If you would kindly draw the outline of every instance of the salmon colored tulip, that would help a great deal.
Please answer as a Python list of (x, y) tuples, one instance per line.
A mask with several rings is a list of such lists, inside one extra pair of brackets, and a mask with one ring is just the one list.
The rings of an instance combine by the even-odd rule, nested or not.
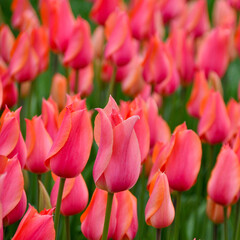
[(50, 136), (45, 128), (42, 120), (41, 117), (36, 117), (36, 116), (31, 119), (33, 120), (26, 119), (26, 140), (27, 152), (26, 169), (34, 173), (41, 174), (47, 172), (49, 169), (45, 166), (45, 162), (44, 162), (50, 149), (52, 145), (52, 140)]
[(38, 213), (36, 209), (29, 204), (29, 206), (28, 210), (21, 221), (15, 234), (12, 239), (13, 240), (25, 240), (38, 239), (42, 239), (55, 240), (55, 232), (53, 218), (53, 209), (48, 210), (44, 210), (39, 213)]
[(229, 117), (227, 113), (226, 107), (222, 97), (219, 92), (210, 91), (208, 98), (204, 107), (198, 126), (198, 133), (201, 139), (211, 144), (214, 144), (222, 142), (225, 140), (229, 132), (230, 128), (230, 121)]
[(136, 123), (134, 127), (135, 132), (138, 139), (141, 155), (141, 162), (142, 164), (145, 160), (148, 154), (150, 146), (150, 133), (148, 121), (148, 116), (146, 103), (144, 101), (141, 97), (137, 97), (131, 102), (125, 102), (121, 101), (120, 106), (120, 111), (123, 117), (123, 119), (126, 119), (137, 114), (140, 118)]
[(35, 51), (31, 45), (30, 36), (25, 32), (24, 32), (20, 34), (16, 40), (12, 50), (12, 55), (10, 63), (9, 68), (10, 75), (16, 79), (19, 82), (27, 81), (32, 80), (37, 76), (39, 69), (39, 59), (36, 52)]
[(218, 74), (219, 78), (223, 76), (226, 70), (229, 63), (229, 54), (230, 34), (230, 30), (225, 28), (218, 27), (214, 29), (213, 29), (207, 34), (206, 35), (198, 49), (197, 56), (197, 65), (200, 70), (204, 70), (204, 71), (207, 77), (211, 71), (215, 71)]
[(240, 188), (240, 163), (238, 158), (234, 151), (227, 145), (222, 147), (222, 148), (217, 158), (216, 164), (211, 173), (210, 179), (209, 179), (207, 187), (207, 191), (210, 198), (215, 202), (222, 205), (227, 206), (236, 202)]
[[(79, 213), (82, 212), (87, 205), (88, 201), (88, 191), (87, 186), (81, 174), (74, 178), (70, 178), (66, 179), (64, 186), (63, 194), (61, 203), (61, 207), (60, 211), (62, 215), (67, 216), (74, 215)], [(56, 208), (60, 178), (58, 177), (52, 189), (51, 194), (51, 205)]]
[(65, 113), (56, 137), (45, 162), (47, 166), (49, 166), (53, 173), (60, 177), (65, 178), (71, 178), (75, 177), (81, 173), (85, 166), (87, 162), (89, 157), (92, 144), (92, 131), (91, 120), (88, 112), (86, 108), (78, 109), (77, 110), (76, 105), (72, 104), (66, 107)]
[[(207, 201), (206, 212), (209, 219), (216, 224), (219, 224), (224, 222), (224, 207), (221, 205), (216, 203), (209, 197), (207, 197)], [(231, 211), (231, 206), (229, 206), (227, 210), (227, 216), (229, 219)]]
[(199, 0), (195, 1), (189, 1), (187, 5), (185, 5), (185, 7), (183, 11), (176, 20), (173, 20), (172, 27), (175, 28), (182, 28), (186, 30), (186, 32), (193, 36), (194, 38), (202, 36), (204, 33), (210, 29), (210, 25), (207, 6), (207, 1), (205, 0)]
[(117, 209), (116, 218), (117, 220), (115, 232), (113, 238), (115, 240), (119, 240), (126, 239), (130, 240), (134, 239), (138, 229), (137, 207), (137, 201), (136, 197), (129, 191), (128, 190), (117, 193), (116, 192), (117, 204)]
[(200, 118), (202, 113), (201, 112), (202, 107), (206, 101), (209, 93), (210, 91), (207, 81), (207, 80), (203, 71), (199, 71), (195, 73), (195, 74), (192, 91), (190, 97), (190, 98), (187, 103), (187, 108), (188, 114), (194, 117), (199, 118)]
[(10, 59), (10, 57), (11, 51), (15, 41), (15, 38), (13, 34), (8, 26), (9, 25), (2, 24), (0, 27), (0, 47), (1, 45), (0, 51), (0, 55), (3, 60), (7, 63), (9, 63)]
[(118, 9), (112, 13), (108, 18), (105, 25), (105, 30), (107, 41), (104, 56), (105, 54), (105, 58), (110, 59), (118, 66), (122, 66), (128, 64), (135, 54), (136, 46), (135, 47), (136, 44), (133, 39), (131, 35), (131, 31), (129, 25), (129, 19), (126, 13), (127, 12), (125, 12)]
[(95, 1), (90, 13), (90, 17), (96, 22), (99, 24), (104, 25), (108, 17), (116, 8), (120, 6), (120, 0), (97, 0)]
[(174, 190), (179, 191), (186, 191), (190, 189), (195, 183), (200, 169), (201, 164), (202, 152), (201, 142), (197, 134), (193, 130), (188, 130), (185, 123), (184, 123), (176, 128), (173, 134), (169, 143), (163, 145), (159, 150), (159, 154), (153, 166), (149, 177), (148, 184), (149, 185), (158, 169), (163, 172), (167, 175), (170, 187)]
[(66, 101), (67, 85), (67, 81), (66, 77), (60, 74), (61, 73), (57, 73), (53, 76), (51, 90), (51, 95), (52, 99), (56, 102), (59, 110), (61, 110), (64, 108)]
[(57, 134), (58, 128), (58, 109), (57, 105), (53, 100), (51, 97), (47, 100), (43, 99), (42, 102), (42, 118), (44, 125), (44, 126), (51, 137), (54, 140)]
[(75, 22), (74, 27), (67, 46), (66, 50), (64, 54), (63, 63), (64, 65), (69, 66), (75, 69), (78, 69), (83, 68), (90, 64), (92, 60), (93, 56), (93, 49), (91, 41), (91, 36), (89, 23), (85, 20), (80, 17), (78, 17)]
[[(87, 239), (92, 240), (100, 240), (102, 236), (104, 224), (105, 215), (107, 202), (107, 192), (103, 190), (96, 188), (94, 192), (91, 200), (87, 208), (83, 214), (82, 214), (80, 219), (81, 223), (81, 230), (83, 234)], [(116, 217), (117, 211), (117, 201), (116, 196), (114, 196), (112, 205), (110, 221), (108, 233), (108, 239), (113, 237), (116, 226), (117, 221)]]
[(139, 119), (139, 115), (134, 115), (124, 120), (120, 113), (117, 105), (113, 98), (110, 95), (108, 103), (104, 109), (97, 109), (99, 113), (96, 117), (95, 120), (94, 134), (95, 140), (99, 147), (98, 152), (93, 169), (93, 176), (96, 186), (109, 192), (117, 192), (127, 190), (134, 186), (140, 174), (141, 158), (141, 154), (137, 137), (134, 128), (136, 123)]
[(166, 174), (159, 171), (160, 172), (157, 172), (150, 184), (149, 194), (150, 196), (145, 209), (145, 220), (147, 224), (152, 226), (156, 228), (164, 228), (170, 226), (173, 221), (175, 216), (175, 212), (173, 204), (171, 200), (170, 190), (169, 187), (168, 180)]

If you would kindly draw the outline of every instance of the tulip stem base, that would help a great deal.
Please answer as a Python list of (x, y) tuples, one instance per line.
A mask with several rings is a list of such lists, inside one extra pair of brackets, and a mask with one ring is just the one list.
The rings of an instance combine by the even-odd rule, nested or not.
[(107, 202), (106, 211), (105, 218), (104, 227), (103, 229), (102, 240), (107, 240), (109, 225), (110, 221), (111, 211), (113, 199), (114, 194), (109, 192), (108, 193)]
[(238, 201), (238, 203), (236, 205), (236, 215), (235, 226), (234, 230), (235, 229), (234, 235), (234, 239), (236, 240), (240, 239), (240, 215), (239, 217), (240, 213), (240, 201)]
[(174, 234), (174, 240), (178, 240), (179, 238), (179, 231), (180, 217), (180, 213), (181, 197), (181, 192), (177, 192), (176, 199), (176, 210), (175, 219)]
[(60, 211), (61, 205), (62, 197), (65, 181), (67, 179), (63, 178), (60, 178), (60, 181), (58, 193), (57, 202), (55, 212), (54, 222), (54, 226), (56, 233), (56, 237), (58, 232), (58, 227), (60, 215)]
[(218, 225), (214, 223), (213, 224), (213, 240), (217, 240), (218, 238)]
[(161, 240), (161, 229), (159, 228), (157, 228), (156, 236), (156, 240)]
[(227, 218), (227, 207), (224, 207), (224, 240), (228, 240), (228, 233)]
[(70, 230), (70, 216), (65, 216), (65, 220), (66, 232), (66, 240), (70, 240), (71, 239)]

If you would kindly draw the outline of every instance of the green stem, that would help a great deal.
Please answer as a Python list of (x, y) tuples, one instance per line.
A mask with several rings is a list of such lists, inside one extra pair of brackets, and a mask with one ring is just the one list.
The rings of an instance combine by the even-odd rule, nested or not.
[(52, 53), (53, 65), (52, 72), (53, 70), (53, 76), (58, 70), (58, 55), (54, 53)]
[(107, 202), (106, 211), (105, 218), (104, 227), (103, 229), (102, 240), (107, 240), (109, 225), (110, 221), (111, 211), (113, 199), (114, 194), (109, 192), (108, 193)]
[(113, 73), (112, 74), (110, 83), (108, 92), (107, 96), (108, 98), (111, 94), (113, 97), (113, 93), (115, 84), (116, 75), (116, 71), (117, 69), (115, 64), (113, 67)]
[(37, 187), (38, 191), (37, 195), (38, 193), (37, 198), (37, 204), (38, 202), (37, 206), (37, 210), (40, 211), (40, 183), (38, 183), (42, 181), (41, 180), (42, 175), (40, 174), (38, 174), (37, 177)]
[(58, 191), (57, 203), (55, 211), (54, 226), (56, 233), (56, 237), (58, 232), (58, 227), (60, 215), (60, 209), (61, 205), (62, 197), (65, 181), (67, 179), (63, 178), (60, 178), (59, 190)]
[(208, 170), (207, 170), (208, 172), (207, 179), (209, 179), (211, 174), (211, 172), (214, 166), (214, 145), (210, 144), (209, 147), (209, 162), (207, 166), (208, 166)]
[(174, 240), (178, 240), (179, 238), (179, 231), (180, 217), (180, 213), (181, 197), (181, 192), (177, 192), (176, 201), (176, 209), (175, 220), (174, 235)]
[(218, 229), (218, 225), (214, 223), (213, 224), (213, 240), (217, 240), (218, 238), (217, 239), (218, 233), (217, 235)]
[(70, 240), (71, 239), (70, 232), (70, 216), (65, 216), (65, 220), (66, 230), (66, 240)]
[(236, 240), (240, 239), (240, 216), (239, 218), (240, 212), (240, 201), (238, 201), (236, 207), (236, 216), (234, 232), (234, 239)]
[(227, 207), (224, 207), (224, 236), (225, 236), (224, 240), (228, 240), (228, 233), (227, 218)]
[(79, 83), (78, 78), (79, 74), (79, 70), (76, 69), (75, 72), (75, 88), (74, 91), (76, 95), (78, 93)]
[(70, 87), (69, 74), (69, 68), (67, 67), (65, 67), (65, 74), (67, 81), (67, 93), (70, 94)]
[(157, 230), (156, 236), (156, 240), (161, 240), (161, 229), (159, 228), (155, 229)]

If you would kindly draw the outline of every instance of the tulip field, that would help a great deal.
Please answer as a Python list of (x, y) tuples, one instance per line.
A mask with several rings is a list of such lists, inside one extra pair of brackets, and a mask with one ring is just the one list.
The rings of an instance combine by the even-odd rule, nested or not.
[(0, 240), (78, 240), (82, 239), (97, 240), (153, 240), (240, 240), (240, 13), (240, 0), (43, 0), (0, 0)]

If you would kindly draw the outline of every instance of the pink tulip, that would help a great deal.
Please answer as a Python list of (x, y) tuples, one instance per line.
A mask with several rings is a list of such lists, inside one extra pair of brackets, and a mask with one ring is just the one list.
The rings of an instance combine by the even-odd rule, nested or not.
[(240, 10), (240, 1), (238, 0), (227, 0), (228, 3), (237, 10)]
[(36, 209), (29, 204), (29, 206), (28, 210), (21, 221), (15, 234), (12, 239), (13, 240), (24, 240), (39, 239), (43, 239), (54, 240), (55, 238), (55, 234), (53, 218), (52, 213), (53, 213), (53, 209), (48, 210), (44, 210), (39, 213), (38, 213)]
[(26, 119), (26, 139), (27, 153), (26, 168), (30, 171), (34, 173), (41, 174), (47, 172), (49, 169), (45, 165), (45, 160), (50, 149), (52, 145), (52, 140), (50, 136), (45, 128), (42, 120), (41, 117), (36, 117), (36, 116), (31, 119), (33, 120)]
[(99, 148), (93, 169), (93, 177), (97, 187), (112, 192), (117, 192), (129, 189), (134, 186), (139, 176), (141, 163), (141, 154), (137, 137), (134, 128), (139, 116), (135, 115), (123, 120), (118, 107), (114, 100), (110, 95), (108, 103), (104, 109), (97, 109), (99, 113), (95, 119), (94, 135), (96, 143), (98, 144)]
[(203, 112), (198, 125), (198, 133), (201, 139), (211, 144), (214, 144), (222, 142), (225, 140), (229, 132), (230, 128), (230, 121), (229, 117), (227, 113), (226, 107), (222, 97), (219, 92), (210, 91), (207, 101), (206, 102)]
[[(103, 232), (104, 223), (107, 201), (107, 192), (100, 189), (96, 188), (94, 192), (91, 200), (87, 208), (83, 214), (82, 214), (80, 219), (81, 221), (81, 230), (83, 234), (87, 239), (92, 240), (100, 240)], [(113, 199), (111, 214), (109, 227), (108, 234), (108, 238), (112, 238), (116, 227), (116, 223), (117, 219), (116, 220), (117, 208), (117, 200), (115, 196)]]
[(76, 20), (74, 27), (67, 46), (66, 50), (64, 54), (63, 63), (64, 65), (69, 66), (75, 69), (78, 69), (83, 68), (90, 64), (92, 60), (93, 56), (93, 48), (91, 42), (90, 27), (88, 22), (80, 17), (79, 16)]
[(117, 209), (116, 218), (117, 220), (115, 232), (113, 238), (115, 240), (129, 239), (130, 240), (134, 239), (138, 229), (137, 207), (137, 201), (136, 197), (129, 191), (127, 190), (117, 193), (116, 192), (117, 204)]
[(150, 197), (147, 203), (145, 210), (145, 220), (147, 224), (152, 226), (156, 228), (164, 228), (168, 226), (173, 222), (175, 214), (175, 212), (173, 204), (171, 200), (171, 198), (169, 186), (167, 176), (159, 171), (160, 172), (157, 172), (150, 184), (150, 189), (149, 193)]
[(95, 58), (99, 58), (99, 60), (102, 56), (104, 48), (104, 43), (105, 39), (104, 28), (103, 26), (97, 26), (93, 33), (91, 38), (94, 51), (94, 56)]
[(238, 194), (240, 190), (240, 164), (239, 160), (237, 156), (231, 148), (227, 145), (222, 147), (222, 148), (217, 158), (216, 164), (212, 171), (210, 178), (208, 182), (207, 189), (208, 194), (213, 201), (217, 203), (222, 205), (227, 206), (236, 202)]
[(57, 135), (55, 139), (45, 162), (47, 166), (50, 166), (52, 172), (61, 177), (66, 178), (71, 178), (75, 177), (81, 173), (85, 166), (87, 162), (89, 157), (92, 144), (92, 129), (90, 117), (86, 108), (77, 109), (75, 104), (71, 104), (66, 107), (64, 117), (62, 121)]
[[(83, 209), (87, 206), (88, 200), (88, 191), (87, 186), (81, 174), (74, 178), (70, 178), (66, 179), (64, 186), (63, 194), (61, 203), (61, 207), (60, 211), (62, 215), (67, 216), (74, 215), (79, 213), (83, 211)], [(58, 192), (60, 180), (60, 178), (58, 177), (52, 189), (51, 194), (51, 203), (53, 207), (56, 207)]]

